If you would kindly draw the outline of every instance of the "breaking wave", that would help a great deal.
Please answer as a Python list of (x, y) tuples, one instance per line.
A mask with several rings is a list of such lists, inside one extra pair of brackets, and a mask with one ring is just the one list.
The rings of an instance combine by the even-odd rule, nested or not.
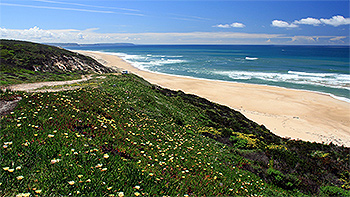
[(280, 82), (284, 82), (300, 84), (305, 84), (321, 86), (344, 89), (350, 90), (350, 75), (345, 74), (323, 73), (309, 73), (305, 72), (289, 71), (286, 73), (270, 73), (260, 72), (238, 71), (214, 71), (215, 74), (224, 75), (236, 80), (243, 80), (258, 79), (267, 81)]
[(184, 63), (188, 61), (182, 59), (178, 59), (178, 58), (182, 58), (184, 56), (177, 56), (157, 55), (153, 55), (149, 54), (143, 55), (132, 55), (124, 53), (113, 53), (109, 52), (108, 54), (119, 56), (121, 58), (125, 61), (131, 64), (137, 68), (143, 70), (150, 70), (150, 68), (157, 66), (162, 66), (170, 64), (175, 64)]

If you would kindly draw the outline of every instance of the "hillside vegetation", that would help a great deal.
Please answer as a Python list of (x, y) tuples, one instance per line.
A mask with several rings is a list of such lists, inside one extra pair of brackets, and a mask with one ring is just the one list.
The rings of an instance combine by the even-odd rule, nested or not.
[(3, 146), (0, 150), (0, 193), (7, 196), (15, 194), (32, 195), (78, 195), (101, 196), (177, 195), (214, 196), (218, 195), (241, 196), (291, 196), (316, 195), (347, 196), (349, 187), (349, 148), (283, 139), (273, 134), (265, 128), (247, 119), (241, 114), (227, 107), (216, 104), (199, 97), (165, 89), (150, 84), (137, 76), (131, 75), (107, 75), (105, 79), (94, 79), (83, 83), (88, 87), (70, 91), (47, 93), (2, 92), (1, 98), (10, 100), (19, 96), (23, 98), (12, 113), (2, 117), (0, 121), (0, 142)]
[(80, 78), (82, 74), (97, 73), (105, 73), (114, 72), (112, 68), (107, 68), (91, 58), (57, 47), (22, 41), (10, 40), (6, 40), (0, 39), (0, 85), (4, 85), (42, 81), (64, 80)]

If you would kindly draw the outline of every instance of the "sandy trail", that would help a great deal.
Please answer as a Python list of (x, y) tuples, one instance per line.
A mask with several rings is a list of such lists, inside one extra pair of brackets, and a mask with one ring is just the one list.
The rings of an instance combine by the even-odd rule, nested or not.
[(47, 92), (58, 91), (75, 89), (75, 87), (69, 87), (57, 89), (51, 89), (35, 90), (46, 86), (50, 86), (67, 85), (72, 84), (89, 80), (89, 79), (93, 79), (91, 75), (84, 76), (83, 74), (82, 79), (81, 79), (66, 81), (51, 81), (47, 82), (29, 83), (12, 85), (6, 88), (13, 91), (17, 91), (38, 92)]
[[(8, 89), (14, 91), (38, 92), (56, 92), (61, 91), (72, 90), (80, 88), (80, 86), (69, 87), (65, 87), (52, 89), (48, 88), (51, 86), (67, 85), (85, 81), (89, 80), (93, 78), (92, 75), (82, 75), (82, 79), (65, 81), (51, 81), (47, 82), (29, 83), (12, 85), (7, 87), (2, 90), (4, 90)], [(17, 103), (23, 98), (19, 97), (15, 100), (11, 101), (5, 101), (0, 99), (0, 116), (3, 116), (7, 114), (13, 110), (17, 104)], [(39, 89), (38, 91), (38, 88), (42, 88), (43, 87), (48, 87), (47, 89)], [(105, 78), (105, 76), (98, 76), (100, 77), (95, 77), (98, 78)]]
[(195, 94), (213, 101), (230, 107), (241, 112), (248, 118), (260, 124), (264, 125), (274, 133), (280, 136), (309, 141), (314, 141), (322, 143), (327, 143), (332, 142), (339, 145), (344, 145), (350, 148), (350, 103), (338, 100), (326, 95), (313, 92), (260, 85), (246, 84), (181, 77), (142, 71), (132, 66), (128, 63), (116, 56), (106, 54), (97, 52), (77, 51), (85, 55), (91, 56), (107, 66), (127, 70), (142, 77), (151, 83), (175, 90), (181, 90), (187, 93)]

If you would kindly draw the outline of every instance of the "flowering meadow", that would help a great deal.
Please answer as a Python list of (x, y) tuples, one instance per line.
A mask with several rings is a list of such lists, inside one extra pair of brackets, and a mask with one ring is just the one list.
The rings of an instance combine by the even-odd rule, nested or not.
[[(269, 170), (264, 171), (264, 176), (259, 175), (258, 162), (246, 155), (267, 150), (274, 151), (285, 150), (286, 146), (266, 142), (255, 134), (241, 133), (207, 117), (202, 108), (190, 103), (177, 95), (167, 95), (159, 89), (140, 78), (131, 74), (129, 75), (106, 75), (106, 78), (96, 78), (85, 82), (85, 87), (74, 90), (48, 93), (4, 92), (0, 96), (8, 98), (20, 96), (22, 98), (14, 110), (0, 119), (0, 196), (160, 196), (294, 196), (303, 195), (296, 187), (291, 189), (280, 185), (276, 177), (289, 178), (285, 174), (272, 167), (277, 163), (267, 155)], [(218, 138), (231, 131), (229, 143), (223, 143)], [(318, 152), (326, 159), (325, 152)], [(289, 184), (298, 184), (296, 179)], [(88, 83), (95, 85), (89, 88)]]

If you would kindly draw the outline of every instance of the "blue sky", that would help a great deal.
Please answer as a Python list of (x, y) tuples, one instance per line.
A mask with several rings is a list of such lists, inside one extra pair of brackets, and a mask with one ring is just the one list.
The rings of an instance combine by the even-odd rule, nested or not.
[(350, 25), (349, 10), (349, 1), (216, 1), (150, 1), (84, 0), (1, 0), (0, 6), (1, 10), (0, 33), (1, 38), (26, 40), (38, 42), (62, 42), (95, 43), (129, 42), (139, 44), (306, 44), (349, 45), (349, 29)]

